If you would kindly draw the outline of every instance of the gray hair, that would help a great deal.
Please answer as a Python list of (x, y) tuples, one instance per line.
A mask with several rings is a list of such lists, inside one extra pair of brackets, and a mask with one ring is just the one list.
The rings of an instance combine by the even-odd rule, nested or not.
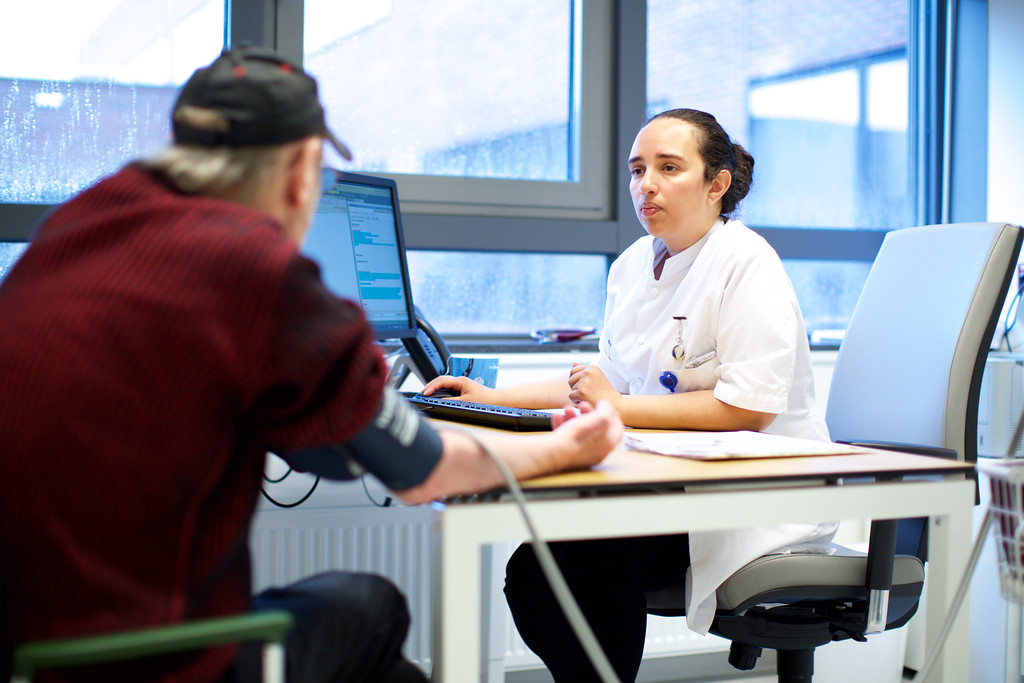
[(163, 175), (182, 192), (232, 198), (244, 201), (256, 196), (265, 186), (277, 165), (277, 160), (284, 150), (279, 146), (265, 146), (232, 148), (221, 146), (211, 148), (193, 145), (173, 144), (155, 156), (141, 162), (142, 166)]

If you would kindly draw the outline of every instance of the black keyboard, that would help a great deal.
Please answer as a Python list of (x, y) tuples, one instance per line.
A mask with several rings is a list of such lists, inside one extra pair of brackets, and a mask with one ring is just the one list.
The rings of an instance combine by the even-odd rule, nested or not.
[(429, 396), (405, 393), (406, 397), (413, 407), (422, 413), (431, 417), (518, 431), (544, 431), (551, 430), (551, 414), (546, 412), (467, 402), (453, 398)]

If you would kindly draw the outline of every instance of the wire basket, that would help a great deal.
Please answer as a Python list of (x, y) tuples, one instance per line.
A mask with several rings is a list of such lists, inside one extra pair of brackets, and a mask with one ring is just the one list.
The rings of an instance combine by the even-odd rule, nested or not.
[(1019, 603), (1024, 603), (1024, 460), (997, 460), (978, 463), (978, 468), (990, 478), (991, 499), (989, 505), (989, 513), (992, 517), (992, 531), (996, 540), (1001, 591), (1004, 598)]

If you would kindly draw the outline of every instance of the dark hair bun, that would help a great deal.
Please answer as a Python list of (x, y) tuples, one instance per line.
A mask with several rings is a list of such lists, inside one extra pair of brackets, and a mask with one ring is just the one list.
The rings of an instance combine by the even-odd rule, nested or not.
[(754, 158), (740, 145), (733, 142), (733, 148), (735, 155), (735, 168), (731, 171), (732, 179), (730, 187), (722, 198), (722, 208), (721, 213), (724, 217), (733, 212), (738, 204), (749, 192), (753, 176)]

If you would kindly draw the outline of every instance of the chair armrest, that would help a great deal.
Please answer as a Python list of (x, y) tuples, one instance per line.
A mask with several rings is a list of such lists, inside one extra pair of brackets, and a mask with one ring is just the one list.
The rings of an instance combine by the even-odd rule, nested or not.
[[(867, 563), (865, 574), (865, 586), (868, 592), (868, 602), (865, 629), (865, 634), (877, 633), (886, 630), (889, 595), (892, 586), (898, 531), (898, 520), (873, 520), (871, 526)], [(875, 441), (843, 441), (842, 443), (864, 447), (938, 457), (954, 460), (960, 459), (957, 450), (947, 448), (895, 442)]]
[(29, 680), (39, 669), (77, 666), (137, 658), (166, 653), (199, 649), (232, 642), (257, 641), (282, 643), (293, 622), (292, 614), (285, 611), (263, 611), (240, 615), (199, 620), (179, 624), (91, 636), (27, 643), (17, 647), (13, 655), (12, 680)]
[(873, 520), (871, 524), (868, 553), (865, 571), (865, 586), (868, 591), (868, 605), (866, 619), (865, 634), (876, 633), (886, 630), (889, 594), (892, 588), (897, 534), (897, 519), (888, 520)]
[(870, 590), (892, 590), (898, 520), (873, 520), (871, 524), (865, 574), (865, 586)]

